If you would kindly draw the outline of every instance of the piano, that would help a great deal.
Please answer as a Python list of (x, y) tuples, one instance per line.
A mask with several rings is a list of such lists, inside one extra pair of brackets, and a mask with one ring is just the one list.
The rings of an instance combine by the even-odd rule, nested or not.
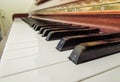
[[(34, 4), (38, 5), (32, 9), (28, 17), (23, 17), (25, 16), (15, 18), (10, 31), (3, 53), (1, 60), (0, 67), (0, 82), (29, 82), (119, 82), (120, 70), (120, 11), (118, 10), (89, 11), (79, 12), (72, 5), (81, 3), (77, 0), (62, 1), (64, 0), (39, 0)], [(78, 7), (77, 5), (74, 6)], [(68, 8), (68, 10), (65, 9)]]

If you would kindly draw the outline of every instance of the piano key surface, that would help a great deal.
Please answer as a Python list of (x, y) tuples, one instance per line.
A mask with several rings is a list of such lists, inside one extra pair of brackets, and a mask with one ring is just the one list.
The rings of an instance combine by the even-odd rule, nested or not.
[(120, 78), (119, 80), (120, 76), (120, 66), (114, 69), (101, 74), (86, 80), (82, 81), (83, 82), (120, 82)]
[[(0, 79), (2, 82), (8, 81), (7, 80), (12, 82), (16, 82), (19, 81), (17, 82), (24, 80), (22, 81), (26, 81), (28, 80), (30, 82), (34, 82), (31, 79), (37, 78), (36, 82), (42, 82), (41, 78), (44, 76), (44, 78), (49, 78), (49, 82), (70, 82), (81, 81), (81, 80), (91, 76), (93, 76), (99, 73), (110, 69), (115, 67), (119, 65), (119, 58), (120, 56), (118, 55), (114, 55), (107, 57), (103, 58), (93, 61), (78, 65), (76, 65), (71, 62), (65, 62), (49, 66), (48, 66), (41, 68), (31, 70), (27, 70), (23, 72), (19, 72), (17, 75), (17, 73), (9, 76), (3, 77)], [(28, 77), (33, 77), (31, 78), (26, 78)], [(44, 82), (47, 80), (42, 81)], [(114, 59), (116, 60), (113, 60)]]
[[(7, 43), (8, 42), (7, 44), (18, 43), (32, 41), (36, 41), (37, 39), (37, 37), (35, 31), (29, 28), (29, 26), (23, 22), (18, 21), (20, 20), (14, 20), (17, 22), (14, 22), (12, 26), (13, 28), (12, 27), (9, 35)], [(14, 25), (14, 23), (15, 23), (15, 24)], [(24, 30), (23, 31), (23, 29), (24, 29)]]
[[(20, 19), (16, 19), (13, 24), (9, 37), (7, 41), (5, 49), (3, 54), (2, 61), (0, 64), (0, 77), (1, 77), (0, 81), (3, 82), (19, 82), (24, 81), (35, 82), (33, 81), (40, 82), (67, 82), (80, 81), (88, 77), (93, 76), (102, 72), (120, 65), (120, 61), (119, 60), (120, 56), (119, 53), (114, 55), (95, 60), (85, 63), (77, 65), (68, 60), (68, 56), (70, 55), (71, 51), (72, 50), (68, 51), (60, 52), (55, 49), (55, 48), (57, 45), (58, 41), (46, 41), (45, 38), (42, 37), (26, 24), (22, 21)], [(32, 45), (28, 43), (32, 41), (34, 41)], [(16, 30), (18, 31), (19, 29), (19, 32), (16, 32)], [(12, 45), (16, 45), (16, 47), (14, 46)], [(31, 47), (31, 48), (28, 47), (32, 46)], [(11, 49), (9, 48), (12, 47)], [(14, 34), (14, 38), (13, 36)]]

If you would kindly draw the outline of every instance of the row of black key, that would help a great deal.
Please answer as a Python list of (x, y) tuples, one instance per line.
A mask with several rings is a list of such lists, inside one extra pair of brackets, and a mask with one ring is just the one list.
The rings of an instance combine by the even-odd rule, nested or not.
[[(46, 37), (47, 42), (48, 41), (51, 40), (55, 40), (60, 39), (60, 41), (57, 46), (56, 49), (60, 51), (63, 51), (75, 48), (74, 49), (69, 58), (72, 61), (76, 64), (82, 63), (88, 61), (102, 57), (107, 56), (120, 51), (120, 32), (114, 33), (101, 33), (99, 29), (97, 28), (91, 28), (84, 26), (73, 26), (70, 24), (56, 22), (52, 22), (43, 20), (40, 21), (39, 19), (39, 22), (34, 19), (30, 18), (24, 18), (26, 19), (22, 19), (27, 23), (31, 26), (31, 27), (37, 31), (39, 31), (39, 34), (42, 34), (42, 37)], [(99, 52), (104, 51), (106, 52), (101, 53)], [(28, 20), (33, 20), (33, 22), (32, 22)]]

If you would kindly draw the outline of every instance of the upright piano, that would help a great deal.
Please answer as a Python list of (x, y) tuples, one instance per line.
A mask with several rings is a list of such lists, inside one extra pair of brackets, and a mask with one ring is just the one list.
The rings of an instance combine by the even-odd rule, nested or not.
[[(23, 17), (24, 15), (20, 18), (14, 16), (14, 21), (11, 28), (5, 47), (1, 60), (0, 67), (0, 82), (120, 82), (120, 24), (120, 12), (117, 8), (119, 7), (119, 1), (115, 0), (110, 2), (106, 2), (110, 0), (103, 0), (104, 2), (103, 4), (102, 0), (94, 0), (96, 1), (88, 0), (82, 0), (84, 1), (76, 0), (36, 0), (30, 12), (28, 17)], [(97, 5), (93, 5), (93, 3), (96, 4)], [(83, 4), (86, 3), (87, 5)]]

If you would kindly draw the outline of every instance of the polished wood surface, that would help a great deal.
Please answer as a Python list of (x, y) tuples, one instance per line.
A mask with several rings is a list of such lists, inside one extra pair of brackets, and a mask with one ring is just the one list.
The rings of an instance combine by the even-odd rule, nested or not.
[(104, 11), (100, 12), (102, 11), (85, 12), (77, 12), (67, 13), (51, 14), (45, 14), (47, 15), (39, 14), (39, 15), (37, 14), (32, 16), (33, 18), (42, 19), (40, 18), (53, 21), (57, 21), (56, 20), (61, 22), (65, 22), (75, 24), (88, 26), (100, 28), (101, 30), (102, 31), (107, 32), (120, 31), (120, 11), (115, 11), (116, 10), (112, 11)]
[(16, 14), (13, 14), (12, 18), (14, 21), (15, 18), (28, 17), (28, 13), (15, 13)]

